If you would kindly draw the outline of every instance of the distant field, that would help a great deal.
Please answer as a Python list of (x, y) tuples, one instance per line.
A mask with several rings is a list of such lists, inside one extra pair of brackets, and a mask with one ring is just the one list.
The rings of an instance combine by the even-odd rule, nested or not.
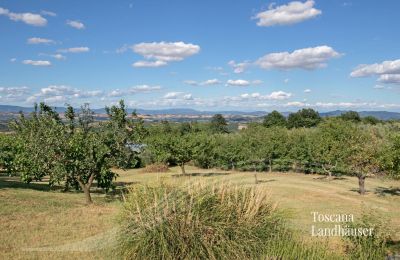
[[(22, 184), (17, 178), (0, 176), (0, 227), (2, 231), (0, 238), (0, 259), (24, 259), (28, 258), (51, 259), (102, 258), (104, 252), (97, 250), (104, 247), (106, 239), (115, 224), (120, 203), (118, 199), (107, 197), (103, 194), (94, 194), (95, 206), (85, 207), (83, 194), (77, 193), (64, 193), (59, 190), (49, 190), (45, 183)], [(358, 185), (356, 178), (346, 176), (329, 181), (317, 175), (308, 175), (292, 173), (257, 173), (259, 185), (270, 191), (271, 197), (282, 208), (288, 209), (291, 213), (293, 225), (309, 237), (312, 220), (311, 212), (354, 214), (356, 219), (363, 209), (371, 209), (390, 219), (389, 226), (393, 228), (400, 227), (400, 181), (377, 179), (366, 179), (367, 195), (361, 196), (356, 192)], [(197, 181), (214, 182), (226, 181), (241, 185), (255, 185), (254, 174), (249, 172), (229, 172), (218, 170), (202, 170), (188, 166), (189, 177), (181, 177), (177, 168), (173, 168), (167, 173), (142, 173), (141, 170), (118, 171), (119, 175), (117, 181), (118, 185), (153, 183), (164, 181), (183, 185), (187, 182)], [(78, 246), (56, 247), (52, 252), (36, 250), (45, 247), (50, 248), (72, 243), (78, 244)], [(338, 247), (339, 240), (333, 239), (332, 247)], [(23, 251), (32, 248), (37, 251)], [(92, 248), (98, 249), (91, 253)], [(81, 252), (70, 252), (72, 250)]]

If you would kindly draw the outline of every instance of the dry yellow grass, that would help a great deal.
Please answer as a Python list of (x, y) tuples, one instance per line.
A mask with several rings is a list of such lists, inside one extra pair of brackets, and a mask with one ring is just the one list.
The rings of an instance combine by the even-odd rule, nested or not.
[[(101, 259), (104, 255), (102, 251), (88, 252), (32, 252), (22, 250), (28, 248), (39, 248), (63, 245), (69, 243), (82, 241), (89, 237), (103, 234), (105, 231), (112, 230), (120, 202), (106, 200), (103, 194), (94, 194), (95, 206), (85, 207), (83, 194), (77, 193), (63, 193), (59, 191), (49, 191), (43, 183), (28, 185), (22, 184), (15, 178), (4, 177), (0, 176), (0, 227), (2, 231), (0, 238), (0, 259)], [(388, 225), (394, 229), (400, 226), (400, 195), (397, 190), (400, 186), (400, 181), (377, 179), (367, 179), (366, 186), (368, 193), (364, 196), (360, 196), (357, 192), (357, 179), (345, 176), (341, 179), (326, 180), (317, 175), (308, 175), (292, 173), (258, 173), (259, 186), (269, 190), (273, 199), (278, 202), (281, 208), (289, 209), (291, 213), (293, 226), (303, 231), (305, 236), (310, 236), (310, 228), (313, 223), (311, 212), (354, 214), (356, 219), (364, 209), (373, 209), (392, 220)], [(187, 171), (191, 177), (182, 177), (178, 168), (172, 168), (168, 173), (144, 173), (139, 170), (119, 171), (118, 183), (128, 184), (143, 183), (172, 182), (178, 184), (200, 180), (208, 182), (223, 181), (241, 185), (255, 185), (254, 173), (234, 172), (228, 172), (214, 169), (202, 170), (189, 166)], [(336, 240), (331, 240), (333, 248), (340, 243)], [(399, 233), (396, 239), (400, 239)]]

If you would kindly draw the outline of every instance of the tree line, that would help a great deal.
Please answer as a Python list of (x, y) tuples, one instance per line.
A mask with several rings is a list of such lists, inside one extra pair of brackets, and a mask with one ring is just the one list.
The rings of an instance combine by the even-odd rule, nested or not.
[(91, 203), (90, 190), (94, 183), (100, 188), (107, 190), (113, 188), (113, 180), (117, 177), (112, 168), (128, 168), (145, 166), (149, 164), (160, 163), (170, 166), (177, 165), (186, 175), (185, 166), (190, 163), (202, 168), (216, 168), (231, 170), (258, 172), (288, 171), (324, 174), (329, 178), (335, 175), (350, 175), (358, 177), (360, 194), (365, 194), (365, 179), (370, 176), (383, 175), (393, 177), (400, 176), (400, 128), (398, 124), (382, 122), (374, 118), (360, 118), (357, 112), (348, 112), (339, 117), (323, 118), (313, 109), (303, 109), (291, 114), (287, 118), (275, 110), (265, 116), (262, 123), (250, 123), (245, 130), (229, 132), (227, 120), (220, 114), (216, 114), (209, 123), (187, 122), (176, 124), (165, 121), (147, 126), (135, 113), (128, 115), (123, 100), (118, 105), (106, 108), (108, 120), (100, 122), (94, 120), (94, 115), (88, 104), (83, 105), (78, 111), (68, 105), (62, 119), (55, 110), (43, 103), (34, 106), (34, 111), (28, 117), (23, 114), (10, 124), (13, 133), (0, 135), (0, 167), (8, 174), (19, 174), (24, 182), (38, 181), (48, 176), (50, 185), (64, 185), (64, 189), (75, 189), (84, 191), (87, 203)]

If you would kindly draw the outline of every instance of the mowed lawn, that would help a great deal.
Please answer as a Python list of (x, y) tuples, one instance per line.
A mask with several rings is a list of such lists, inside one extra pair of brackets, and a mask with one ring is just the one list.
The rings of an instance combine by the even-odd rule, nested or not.
[[(63, 193), (60, 189), (50, 190), (45, 183), (33, 183), (29, 185), (21, 183), (17, 178), (0, 176), (0, 225), (1, 229), (0, 244), (0, 259), (100, 259), (105, 257), (107, 238), (117, 223), (118, 208), (122, 204), (117, 198), (99, 193), (93, 193), (94, 205), (89, 207), (84, 204), (83, 194), (73, 192)], [(400, 181), (370, 178), (366, 180), (367, 195), (361, 196), (357, 193), (358, 183), (356, 178), (345, 176), (327, 181), (323, 176), (294, 173), (257, 173), (258, 186), (266, 189), (270, 192), (272, 200), (277, 202), (279, 207), (287, 210), (291, 217), (291, 224), (303, 233), (305, 237), (310, 237), (311, 224), (314, 225), (311, 212), (317, 212), (325, 214), (354, 214), (356, 221), (362, 211), (371, 210), (378, 213), (390, 220), (386, 225), (394, 230), (400, 226)], [(212, 169), (206, 170), (188, 167), (187, 171), (188, 176), (182, 177), (178, 168), (173, 168), (167, 173), (145, 173), (140, 170), (118, 171), (119, 175), (116, 182), (119, 185), (155, 184), (165, 182), (181, 185), (199, 181), (212, 183), (227, 182), (240, 185), (255, 185), (254, 173), (248, 172), (231, 172)], [(332, 239), (332, 246), (340, 242), (336, 239)], [(73, 243), (81, 246), (64, 247)], [(398, 232), (396, 239), (400, 239)]]

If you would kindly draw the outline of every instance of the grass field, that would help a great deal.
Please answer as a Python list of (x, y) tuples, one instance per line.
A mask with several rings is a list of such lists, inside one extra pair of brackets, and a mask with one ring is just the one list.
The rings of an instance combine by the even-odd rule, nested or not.
[[(77, 259), (100, 259), (104, 257), (105, 247), (112, 245), (113, 228), (116, 224), (118, 211), (121, 202), (116, 198), (99, 193), (93, 193), (94, 205), (87, 207), (84, 203), (84, 194), (71, 192), (65, 193), (58, 189), (50, 190), (45, 182), (28, 184), (24, 184), (14, 177), (0, 176), (0, 226), (2, 231), (0, 238), (0, 259)], [(337, 178), (329, 181), (318, 175), (308, 175), (293, 173), (257, 173), (259, 184), (270, 192), (272, 199), (278, 203), (280, 207), (286, 209), (290, 212), (292, 225), (303, 233), (305, 237), (310, 237), (310, 229), (313, 222), (311, 212), (354, 214), (355, 218), (359, 217), (363, 210), (372, 210), (390, 219), (387, 225), (394, 230), (400, 226), (400, 181), (380, 179), (367, 179), (366, 186), (368, 193), (364, 196), (360, 196), (357, 192), (358, 183), (356, 178), (350, 177)], [(218, 182), (225, 181), (240, 185), (255, 185), (254, 173), (246, 172), (229, 172), (218, 170), (202, 170), (192, 167), (188, 167), (188, 176), (182, 177), (177, 168), (173, 168), (167, 173), (143, 173), (139, 170), (118, 171), (117, 185), (132, 185), (148, 183), (171, 182), (183, 185), (186, 183), (200, 180), (206, 182)], [(340, 242), (337, 238), (329, 241), (333, 249), (340, 250)], [(400, 236), (397, 232), (395, 239), (400, 240)]]

